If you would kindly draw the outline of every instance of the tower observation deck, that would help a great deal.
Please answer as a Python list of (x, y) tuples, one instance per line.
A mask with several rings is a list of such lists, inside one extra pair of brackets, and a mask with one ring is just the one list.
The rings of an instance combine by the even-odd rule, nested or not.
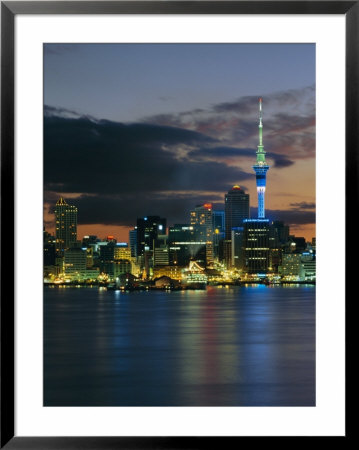
[(258, 201), (258, 219), (265, 219), (265, 200), (266, 178), (266, 174), (269, 169), (269, 165), (267, 165), (265, 158), (266, 153), (264, 150), (262, 132), (263, 134), (262, 113), (262, 98), (259, 98), (259, 143), (258, 148), (256, 154), (256, 164), (252, 166), (255, 172), (256, 176), (256, 180)]

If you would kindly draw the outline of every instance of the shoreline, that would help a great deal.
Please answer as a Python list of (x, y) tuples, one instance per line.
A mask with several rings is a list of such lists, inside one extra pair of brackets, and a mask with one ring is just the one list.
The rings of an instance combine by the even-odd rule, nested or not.
[(116, 287), (103, 284), (93, 283), (43, 283), (43, 287), (60, 288), (100, 288), (112, 291), (124, 291), (128, 292), (137, 291), (172, 291), (205, 290), (209, 287), (215, 287), (227, 289), (234, 287), (262, 286), (274, 287), (278, 286), (282, 287), (288, 285), (292, 286), (295, 285), (301, 286), (306, 285), (316, 286), (316, 281), (288, 281), (277, 283), (268, 283), (253, 281), (248, 282), (232, 283), (209, 284), (202, 286), (194, 285), (174, 287), (169, 286), (161, 287), (157, 287), (149, 285), (128, 287)]

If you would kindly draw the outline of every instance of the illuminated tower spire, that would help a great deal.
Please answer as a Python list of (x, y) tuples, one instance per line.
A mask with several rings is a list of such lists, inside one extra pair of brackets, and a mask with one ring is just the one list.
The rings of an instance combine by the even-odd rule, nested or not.
[(266, 152), (264, 151), (263, 142), (263, 138), (262, 134), (263, 130), (262, 117), (262, 98), (259, 98), (259, 143), (258, 148), (256, 154), (256, 163), (253, 167), (256, 174), (256, 178), (258, 201), (258, 219), (265, 219), (265, 198), (266, 178), (266, 174), (269, 168), (266, 162), (265, 157)]

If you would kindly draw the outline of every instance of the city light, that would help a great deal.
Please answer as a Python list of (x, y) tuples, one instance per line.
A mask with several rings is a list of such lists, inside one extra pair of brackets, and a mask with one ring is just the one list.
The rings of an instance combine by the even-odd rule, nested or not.
[(314, 246), (305, 242), (304, 238), (297, 238), (289, 234), (289, 226), (265, 217), (266, 176), (269, 168), (266, 162), (263, 141), (263, 100), (259, 97), (258, 145), (255, 153), (256, 162), (253, 166), (256, 178), (258, 209), (256, 218), (250, 218), (249, 194), (236, 183), (224, 196), (223, 211), (213, 209), (213, 202), (205, 202), (184, 213), (188, 219), (182, 224), (175, 224), (167, 229), (167, 219), (159, 216), (145, 216), (138, 218), (129, 235), (129, 242), (118, 242), (113, 233), (102, 240), (88, 234), (78, 241), (77, 222), (78, 208), (60, 197), (55, 206), (55, 237), (44, 232), (44, 283), (58, 285), (77, 283), (89, 285), (96, 284), (112, 289), (147, 289), (163, 287), (169, 289), (203, 288), (208, 285), (225, 285), (247, 283), (260, 283), (265, 284), (282, 283), (315, 282), (315, 237)]

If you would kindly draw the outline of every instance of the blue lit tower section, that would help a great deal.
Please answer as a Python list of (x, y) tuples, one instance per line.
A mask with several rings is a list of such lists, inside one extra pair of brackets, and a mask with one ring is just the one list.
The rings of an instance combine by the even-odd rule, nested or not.
[(265, 218), (265, 200), (266, 174), (269, 168), (265, 160), (265, 154), (263, 146), (262, 133), (263, 129), (262, 120), (262, 100), (260, 97), (259, 102), (259, 142), (258, 149), (256, 153), (257, 157), (256, 163), (253, 167), (256, 175), (256, 179), (258, 199), (258, 219), (243, 219), (244, 232), (243, 236), (244, 252), (244, 271), (248, 274), (256, 276), (264, 276), (268, 273), (270, 264), (269, 233), (269, 220)]
[(256, 163), (253, 167), (256, 175), (256, 180), (258, 200), (258, 219), (265, 219), (265, 200), (266, 178), (266, 174), (269, 168), (266, 162), (265, 157), (266, 152), (264, 151), (263, 142), (263, 138), (262, 134), (263, 130), (262, 117), (262, 97), (259, 100), (259, 142), (258, 149), (256, 153), (257, 156)]

